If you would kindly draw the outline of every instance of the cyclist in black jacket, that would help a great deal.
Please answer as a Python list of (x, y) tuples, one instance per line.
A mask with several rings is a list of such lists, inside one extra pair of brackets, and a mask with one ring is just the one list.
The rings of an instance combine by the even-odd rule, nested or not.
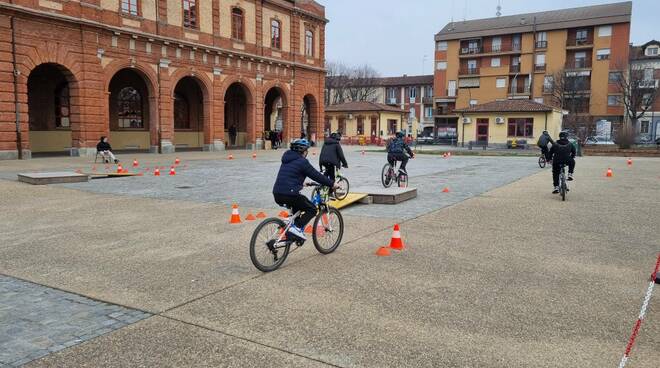
[(553, 182), (554, 188), (553, 193), (556, 194), (560, 192), (559, 183), (560, 165), (564, 164), (568, 165), (568, 181), (572, 181), (575, 167), (576, 148), (568, 141), (568, 132), (562, 132), (559, 135), (559, 139), (552, 146), (549, 153), (550, 159), (552, 160)]
[(347, 162), (340, 144), (340, 136), (336, 133), (332, 133), (329, 137), (325, 139), (319, 158), (319, 163), (325, 174), (331, 181), (335, 181), (335, 168), (341, 167), (348, 168)]
[[(406, 167), (409, 157), (414, 158), (414, 154), (408, 145), (404, 142), (404, 134), (401, 132), (397, 132), (395, 138), (388, 144), (387, 148), (388, 154), (387, 159), (390, 164), (394, 167), (395, 161), (401, 161), (399, 171), (407, 175)], [(407, 157), (406, 152), (408, 155)]]

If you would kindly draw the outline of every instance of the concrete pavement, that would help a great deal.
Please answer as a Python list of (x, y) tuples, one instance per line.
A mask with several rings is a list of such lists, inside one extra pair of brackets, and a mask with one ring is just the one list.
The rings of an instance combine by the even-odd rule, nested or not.
[[(579, 160), (576, 179), (565, 203), (550, 193), (550, 170), (539, 170), (532, 158), (452, 158), (450, 162), (431, 156), (411, 164), (411, 182), (419, 182), (421, 194), (396, 216), (369, 205), (346, 211), (347, 237), (335, 255), (321, 256), (309, 244), (293, 254), (278, 272), (263, 275), (251, 267), (246, 247), (254, 224), (228, 225), (228, 201), (214, 195), (198, 176), (212, 171), (253, 166), (267, 176), (277, 165), (277, 155), (264, 152), (263, 163), (253, 163), (248, 156), (208, 165), (209, 156), (199, 153), (186, 157), (191, 175), (182, 174), (181, 180), (195, 183), (205, 195), (196, 197), (142, 194), (122, 181), (116, 184), (136, 192), (106, 191), (106, 183), (91, 188), (62, 186), (36, 187), (0, 180), (1, 206), (10, 209), (0, 214), (0, 273), (67, 290), (107, 302), (151, 312), (156, 316), (32, 362), (31, 366), (257, 366), (424, 367), (600, 367), (617, 365), (633, 326), (659, 245), (657, 236), (660, 159), (637, 159), (630, 169), (621, 158), (586, 158)], [(660, 324), (656, 294), (629, 363), (631, 367), (657, 367)], [(384, 159), (350, 153), (351, 179), (371, 178)], [(372, 256), (377, 247), (388, 244), (393, 222), (400, 221), (407, 249), (386, 259)], [(242, 212), (258, 210), (264, 194), (261, 186), (236, 186), (226, 190), (243, 198), (256, 197)], [(432, 183), (449, 179), (462, 181), (452, 191), (457, 198), (449, 202)], [(613, 179), (603, 177), (607, 166), (615, 169)]]

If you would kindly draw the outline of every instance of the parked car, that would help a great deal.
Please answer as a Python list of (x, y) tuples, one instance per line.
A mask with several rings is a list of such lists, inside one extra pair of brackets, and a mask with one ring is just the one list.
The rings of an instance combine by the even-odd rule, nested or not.
[(602, 137), (591, 136), (586, 138), (585, 143), (585, 144), (592, 145), (612, 145), (616, 144), (612, 140)]

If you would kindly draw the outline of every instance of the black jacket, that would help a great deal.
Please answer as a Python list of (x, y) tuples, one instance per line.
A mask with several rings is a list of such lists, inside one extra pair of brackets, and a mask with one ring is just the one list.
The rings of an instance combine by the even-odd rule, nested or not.
[(320, 154), (319, 161), (320, 165), (331, 164), (337, 167), (341, 165), (345, 167), (348, 166), (340, 144), (338, 140), (329, 137), (326, 138)]
[(567, 139), (558, 139), (552, 146), (550, 150), (550, 156), (554, 163), (567, 163), (576, 156), (576, 150), (575, 146), (570, 143)]
[(405, 150), (408, 154), (408, 155), (412, 157), (413, 155), (412, 151), (402, 138), (394, 137), (390, 142), (387, 147), (388, 154), (403, 154)]
[(98, 152), (107, 151), (111, 151), (112, 149), (109, 143), (101, 141), (96, 146)]
[(308, 177), (318, 183), (327, 186), (332, 186), (334, 183), (315, 169), (309, 162), (309, 161), (298, 152), (287, 150), (282, 157), (282, 164), (279, 170), (278, 175), (273, 188), (273, 194), (290, 195), (298, 195), (303, 188), (304, 181)]
[(537, 146), (540, 147), (547, 147), (548, 143), (553, 143), (554, 145), (554, 142), (550, 136), (549, 134), (542, 134), (539, 139), (537, 143)]

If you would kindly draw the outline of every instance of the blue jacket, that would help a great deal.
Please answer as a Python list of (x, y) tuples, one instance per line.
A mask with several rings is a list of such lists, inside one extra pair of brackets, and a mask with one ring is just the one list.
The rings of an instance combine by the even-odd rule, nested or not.
[(288, 195), (298, 195), (303, 188), (304, 181), (308, 177), (318, 183), (327, 186), (332, 186), (334, 183), (315, 169), (306, 158), (299, 153), (294, 151), (289, 150), (284, 153), (282, 160), (282, 164), (279, 170), (278, 175), (273, 188), (273, 194)]
[(389, 154), (403, 154), (405, 150), (408, 154), (408, 155), (412, 156), (413, 155), (411, 150), (409, 147), (402, 138), (401, 138), (396, 137), (392, 139), (387, 147), (387, 150)]

